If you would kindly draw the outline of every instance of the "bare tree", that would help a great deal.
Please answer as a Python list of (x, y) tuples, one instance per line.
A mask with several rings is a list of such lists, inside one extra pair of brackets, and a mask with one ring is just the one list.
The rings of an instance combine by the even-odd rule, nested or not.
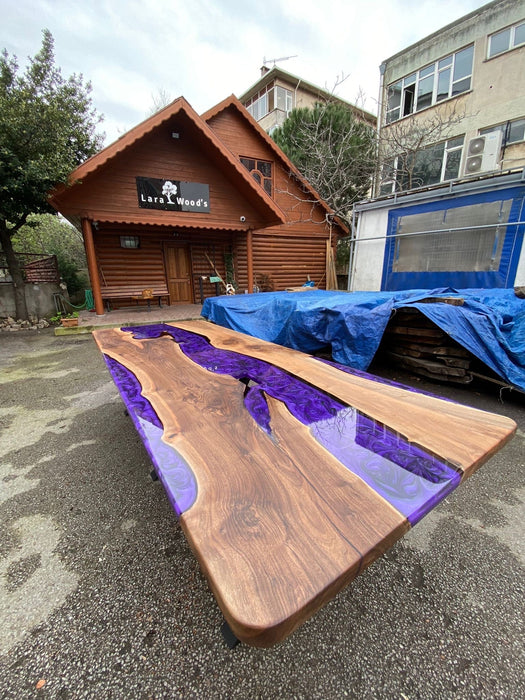
[(172, 99), (168, 91), (163, 88), (158, 88), (156, 92), (151, 94), (152, 104), (148, 112), (148, 116), (152, 116), (171, 103)]
[[(317, 102), (313, 108), (297, 108), (293, 110), (282, 126), (272, 133), (272, 137), (304, 177), (329, 205), (335, 214), (349, 222), (352, 204), (366, 195), (370, 188), (376, 163), (375, 132), (373, 126), (362, 117), (359, 111), (335, 98)], [(303, 196), (294, 195), (299, 201), (315, 203), (313, 196), (306, 189)]]
[(466, 112), (458, 110), (457, 105), (447, 105), (439, 109), (435, 109), (424, 115), (414, 115), (386, 125), (380, 130), (378, 141), (378, 164), (376, 182), (376, 194), (382, 183), (395, 181), (396, 190), (407, 190), (426, 184), (425, 180), (433, 168), (440, 167), (443, 152), (442, 147), (443, 143), (457, 134), (457, 126), (466, 118)]

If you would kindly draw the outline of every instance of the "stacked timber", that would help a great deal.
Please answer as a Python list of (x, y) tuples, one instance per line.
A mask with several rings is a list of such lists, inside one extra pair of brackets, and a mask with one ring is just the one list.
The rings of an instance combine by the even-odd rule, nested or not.
[(417, 375), (437, 381), (466, 384), (471, 382), (473, 378), (471, 367), (473, 356), (418, 310), (411, 308), (400, 308), (395, 311), (387, 326), (381, 347), (382, 352), (390, 362)]

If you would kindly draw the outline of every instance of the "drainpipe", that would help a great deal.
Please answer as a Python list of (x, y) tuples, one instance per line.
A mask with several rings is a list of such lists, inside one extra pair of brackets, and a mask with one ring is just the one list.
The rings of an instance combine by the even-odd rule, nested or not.
[(377, 164), (377, 169), (374, 180), (373, 192), (372, 195), (377, 197), (378, 182), (381, 165), (379, 162), (381, 151), (380, 146), (381, 126), (383, 118), (383, 103), (384, 85), (386, 66), (386, 62), (383, 62), (380, 66), (380, 80), (378, 102), (378, 114), (376, 127), (377, 139), (377, 156), (376, 160)]
[(98, 273), (91, 221), (86, 218), (82, 218), (81, 222), (82, 232), (84, 240), (89, 275), (91, 283), (95, 308), (96, 315), (104, 315), (104, 307), (101, 292), (100, 282)]

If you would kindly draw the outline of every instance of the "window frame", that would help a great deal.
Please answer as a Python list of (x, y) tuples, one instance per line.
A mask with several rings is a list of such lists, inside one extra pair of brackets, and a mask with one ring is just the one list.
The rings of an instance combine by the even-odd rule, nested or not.
[[(461, 164), (465, 142), (465, 133), (427, 146), (423, 148), (416, 154), (416, 159), (418, 154), (442, 146), (440, 173), (440, 177), (438, 181), (414, 185), (410, 188), (405, 188), (403, 183), (405, 172), (399, 163), (405, 154), (399, 154), (390, 161), (383, 165), (390, 169), (389, 177), (381, 180), (379, 187), (380, 192), (379, 196), (387, 195), (403, 191), (403, 192), (422, 187), (426, 187), (457, 179), (461, 170)], [(450, 156), (458, 152), (460, 153), (457, 169), (457, 174), (451, 177), (446, 177)], [(455, 143), (461, 140), (461, 143)]]
[[(492, 33), (488, 36), (487, 49), (487, 60), (491, 59), (501, 55), (521, 46), (525, 46), (525, 34), (523, 40), (518, 43), (515, 42), (516, 36), (516, 30), (522, 27), (525, 27), (525, 20), (521, 20), (516, 23)], [(509, 30), (509, 37), (508, 46), (505, 48), (492, 54), (491, 49), (493, 39), (498, 36), (501, 35)]]
[[(283, 111), (287, 117), (293, 108), (293, 92), (273, 81), (265, 86), (244, 103), (245, 107), (255, 120), (259, 121), (268, 114), (276, 110)], [(284, 110), (278, 106), (279, 95), (277, 91), (283, 91)]]
[(140, 248), (140, 236), (136, 235), (120, 235), (120, 248), (127, 250), (135, 250)]
[[(246, 156), (240, 156), (239, 159), (241, 163), (252, 175), (255, 180), (264, 190), (269, 196), (273, 198), (274, 188), (273, 182), (274, 170), (274, 165), (273, 161), (269, 161), (264, 159)], [(270, 174), (265, 173), (266, 168), (269, 168)], [(260, 169), (260, 165), (264, 165), (263, 171)]]
[[(503, 133), (502, 147), (508, 146), (524, 142), (525, 140), (525, 116), (495, 125), (478, 130), (480, 136), (499, 131)], [(521, 121), (523, 125), (522, 127), (523, 131), (521, 138), (511, 138), (513, 130)]]
[[(471, 90), (473, 72), (474, 56), (474, 42), (464, 47), (416, 70), (387, 86), (387, 91), (385, 117), (385, 127), (394, 122), (440, 103), (447, 99), (454, 98)], [(456, 76), (456, 69), (459, 63), (460, 54), (469, 50), (471, 54), (470, 72)], [(432, 88), (420, 95), (420, 87), (425, 80), (427, 84), (432, 77)], [(396, 88), (399, 92), (399, 105), (396, 101), (391, 108), (391, 91)], [(443, 90), (444, 80), (439, 81), (448, 71), (448, 89), (445, 95), (439, 89)], [(468, 81), (469, 85), (454, 93), (455, 87), (464, 81)], [(430, 102), (420, 106), (421, 98), (430, 94)], [(397, 111), (399, 116), (393, 116)]]

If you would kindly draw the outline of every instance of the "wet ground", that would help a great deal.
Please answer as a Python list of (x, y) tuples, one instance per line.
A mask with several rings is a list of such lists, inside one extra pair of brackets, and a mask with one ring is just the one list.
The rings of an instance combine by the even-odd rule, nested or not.
[[(383, 367), (373, 368), (380, 373), (476, 407), (511, 416), (520, 426), (516, 437), (422, 522), (285, 642), (267, 651), (240, 645), (230, 652), (219, 633), (222, 616), (177, 523), (160, 484), (150, 479), (150, 462), (90, 334), (58, 336), (50, 329), (0, 335), (0, 698), (120, 699), (175, 698), (448, 698), (525, 698), (524, 603), (525, 397), (488, 386), (458, 388), (434, 385)], [(153, 311), (134, 312), (136, 320), (159, 321)], [(118, 311), (105, 315), (119, 324)], [(199, 307), (184, 312), (197, 318)]]

